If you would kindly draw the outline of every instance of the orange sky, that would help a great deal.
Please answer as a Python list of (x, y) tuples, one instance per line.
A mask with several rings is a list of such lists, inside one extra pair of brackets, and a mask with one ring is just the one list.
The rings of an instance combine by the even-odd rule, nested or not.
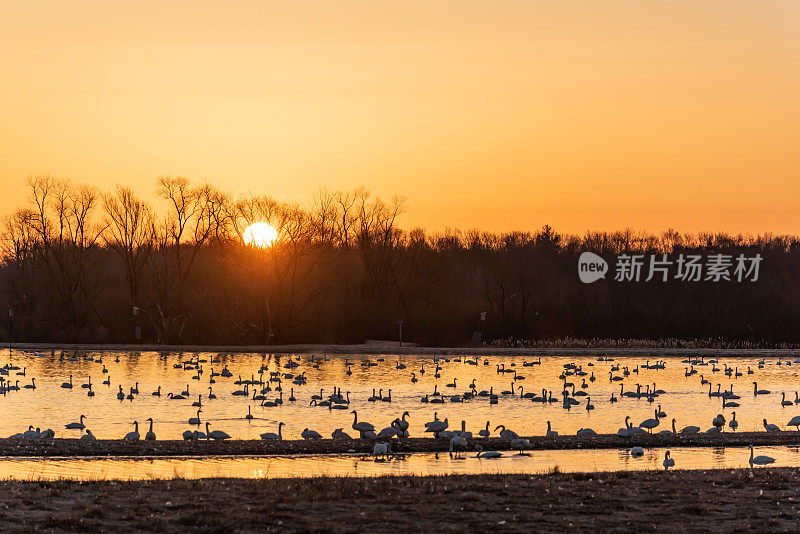
[(0, 180), (4, 187), (0, 211), (6, 214), (25, 200), (24, 176), (46, 172), (106, 188), (119, 181), (151, 198), (157, 175), (182, 175), (211, 182), (230, 191), (266, 192), (280, 199), (308, 200), (321, 185), (344, 190), (364, 185), (379, 195), (405, 194), (409, 204), (402, 226), (480, 228), (489, 230), (534, 229), (548, 223), (562, 232), (627, 228), (658, 230), (800, 233), (800, 3), (795, 0), (752, 1), (720, 0), (551, 1), (515, 0), (402, 1), (126, 1), (0, 0)]

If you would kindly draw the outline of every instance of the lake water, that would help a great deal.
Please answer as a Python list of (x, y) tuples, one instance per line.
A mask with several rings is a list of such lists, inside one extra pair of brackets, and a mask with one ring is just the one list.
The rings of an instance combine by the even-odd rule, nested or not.
[[(657, 430), (668, 428), (674, 416), (678, 429), (691, 424), (707, 429), (716, 413), (724, 413), (728, 421), (735, 410), (740, 431), (761, 431), (763, 417), (787, 430), (786, 423), (800, 412), (800, 405), (782, 406), (780, 391), (792, 402), (800, 382), (800, 365), (771, 356), (760, 369), (757, 358), (719, 357), (719, 363), (696, 367), (698, 374), (687, 377), (681, 358), (664, 358), (666, 369), (645, 369), (646, 357), (621, 357), (599, 362), (593, 357), (542, 356), (540, 365), (522, 367), (533, 357), (489, 356), (488, 364), (470, 365), (451, 356), (449, 361), (440, 360), (440, 378), (435, 378), (433, 356), (383, 356), (383, 361), (363, 355), (333, 356), (314, 367), (308, 355), (297, 355), (125, 352), (37, 353), (6, 349), (0, 352), (0, 365), (20, 366), (5, 377), (22, 388), (0, 397), (0, 437), (27, 430), (28, 425), (56, 430), (56, 437), (79, 437), (80, 430), (67, 430), (63, 427), (85, 413), (87, 426), (97, 438), (118, 439), (133, 429), (131, 422), (138, 419), (142, 436), (146, 432), (145, 419), (153, 417), (158, 439), (180, 439), (182, 431), (196, 428), (186, 422), (197, 413), (191, 404), (202, 396), (201, 420), (237, 439), (257, 439), (262, 432), (275, 432), (279, 421), (285, 422), (284, 437), (297, 440), (303, 428), (312, 428), (328, 438), (337, 427), (353, 434), (351, 409), (358, 409), (359, 419), (371, 422), (379, 430), (408, 410), (411, 437), (423, 437), (424, 423), (433, 419), (434, 412), (449, 420), (451, 429), (460, 428), (462, 419), (474, 434), (490, 421), (490, 429), (502, 424), (522, 435), (544, 435), (548, 419), (560, 434), (573, 434), (580, 428), (589, 427), (600, 433), (614, 433), (628, 414), (635, 424), (654, 416), (653, 411), (659, 404), (667, 416)], [(463, 403), (425, 404), (419, 398), (434, 391), (450, 394), (466, 392), (474, 378), (478, 391), (491, 389), (498, 394), (513, 387), (538, 394), (546, 387), (559, 399), (563, 381), (559, 377), (566, 362), (582, 366), (588, 387), (581, 388), (582, 377), (570, 376), (566, 379), (590, 395), (594, 411), (585, 410), (586, 397), (578, 397), (580, 404), (566, 411), (561, 403), (541, 404), (515, 396), (500, 395), (497, 405), (484, 396)], [(238, 377), (258, 379), (261, 366), (272, 372), (306, 373), (307, 385), (299, 386), (283, 380), (283, 405), (270, 408), (231, 393), (243, 387), (234, 384)], [(310, 405), (311, 396), (321, 391), (326, 398), (336, 386), (351, 394), (349, 410), (331, 410)], [(733, 385), (740, 407), (723, 409), (719, 398), (708, 396), (708, 385), (701, 385), (701, 373), (716, 391), (718, 383), (724, 391)], [(619, 396), (620, 387), (635, 391), (637, 383), (665, 390), (654, 402)], [(174, 364), (197, 357), (208, 361), (202, 364), (204, 373), (176, 368)], [(121, 384), (125, 393), (137, 382), (140, 393), (132, 401), (116, 399)], [(374, 389), (391, 396), (393, 402), (367, 402)], [(620, 383), (609, 379), (611, 366), (620, 366), (613, 376), (621, 376), (625, 366), (632, 372)], [(219, 373), (226, 365), (234, 377), (216, 376), (214, 385), (209, 383), (211, 369)], [(169, 400), (165, 394), (188, 389), (188, 400)], [(514, 370), (526, 379), (514, 381), (511, 373), (497, 373), (498, 364)], [(744, 376), (725, 376), (723, 364), (737, 368)], [(90, 378), (96, 395), (90, 398), (81, 386)], [(772, 394), (753, 396), (753, 381)], [(73, 375), (73, 390), (59, 387)], [(23, 389), (35, 377), (37, 389)], [(284, 367), (291, 360), (300, 366), (291, 370)], [(276, 398), (275, 382), (266, 398)], [(151, 395), (160, 385), (162, 397)], [(367, 358), (377, 366), (360, 365)], [(217, 399), (207, 398), (211, 386)], [(347, 359), (354, 363), (347, 376)], [(613, 392), (620, 402), (609, 402)], [(246, 420), (249, 406), (254, 419)], [(455, 380), (456, 388), (445, 386)], [(294, 402), (288, 401), (293, 388)], [(411, 382), (412, 372), (419, 381)], [(399, 361), (407, 368), (397, 369)], [(110, 386), (101, 383), (110, 378)]]
[[(556, 467), (563, 472), (586, 472), (663, 469), (664, 449), (647, 449), (642, 457), (634, 458), (625, 450), (534, 451), (529, 457), (506, 451), (503, 457), (491, 460), (477, 459), (474, 452), (463, 459), (450, 459), (446, 453), (437, 458), (432, 454), (410, 454), (401, 459), (379, 462), (356, 456), (332, 455), (298, 456), (187, 458), (60, 458), (52, 459), (30, 458), (0, 458), (0, 479), (31, 480), (140, 480), (180, 478), (278, 478), (328, 476), (346, 476), (415, 475), (544, 473)], [(671, 448), (671, 455), (679, 469), (706, 469), (747, 468), (750, 453), (748, 448), (688, 448)], [(800, 467), (800, 451), (795, 447), (759, 447), (756, 454), (773, 456), (776, 460), (775, 466)]]

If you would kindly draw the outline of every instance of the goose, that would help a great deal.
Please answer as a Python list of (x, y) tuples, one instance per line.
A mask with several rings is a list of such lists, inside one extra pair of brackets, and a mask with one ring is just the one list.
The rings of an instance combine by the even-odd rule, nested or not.
[(654, 410), (655, 418), (649, 418), (645, 420), (640, 423), (639, 427), (648, 430), (648, 432), (652, 433), (652, 430), (657, 427), (660, 423), (659, 415), (658, 414), (658, 410)]
[(305, 440), (310, 440), (321, 439), (322, 437), (318, 432), (305, 428), (301, 433), (301, 437)]
[(780, 431), (780, 428), (776, 425), (772, 424), (768, 424), (766, 419), (764, 417), (763, 421), (763, 425), (765, 429), (765, 431), (770, 432), (775, 432)]
[(774, 463), (775, 459), (771, 457), (763, 455), (755, 456), (754, 458), (754, 449), (753, 444), (749, 446), (751, 454), (749, 459), (749, 463), (751, 467), (754, 465), (766, 465)]
[(784, 406), (792, 406), (794, 403), (791, 401), (787, 401), (785, 398), (785, 392), (782, 392), (782, 398), (781, 405)]
[(278, 427), (278, 433), (273, 433), (269, 432), (260, 434), (261, 440), (282, 440), (282, 426), (284, 426), (284, 422), (279, 422)]
[(484, 451), (482, 445), (478, 444), (476, 447), (476, 451), (478, 451), (475, 457), (481, 459), (494, 459), (502, 457), (502, 453), (497, 451)]
[(549, 420), (547, 422), (547, 426), (546, 437), (557, 437), (559, 433), (551, 429), (551, 424)]
[(225, 432), (220, 430), (216, 430), (210, 431), (209, 429), (210, 425), (209, 422), (205, 422), (206, 430), (206, 440), (223, 440), (232, 438)]
[(59, 387), (66, 389), (71, 389), (73, 388), (72, 379), (72, 375), (69, 375), (69, 381), (67, 382), (61, 383), (63, 384)]
[(449, 446), (449, 450), (450, 458), (453, 459), (453, 453), (456, 452), (456, 458), (459, 458), (460, 453), (466, 450), (468, 444), (465, 438), (461, 436), (453, 436), (450, 440)]
[(201, 424), (200, 415), (199, 415), (202, 411), (203, 410), (199, 409), (198, 408), (196, 417), (192, 417), (188, 419), (188, 424), (198, 426)]
[(354, 416), (354, 421), (352, 425), (352, 428), (360, 433), (364, 438), (363, 434), (366, 432), (374, 432), (375, 428), (373, 424), (363, 421), (359, 422), (357, 418), (357, 412), (358, 411), (354, 410), (351, 412)]
[(500, 437), (507, 438), (511, 438), (515, 439), (519, 437), (517, 433), (509, 429), (507, 429), (504, 425), (500, 425), (495, 428), (495, 432), (499, 429), (503, 429), (499, 432)]
[(145, 436), (145, 440), (152, 441), (156, 440), (156, 436), (153, 430), (153, 419), (148, 417), (147, 421), (149, 421), (149, 429)]
[(135, 427), (134, 431), (129, 433), (125, 435), (123, 439), (125, 440), (132, 441), (137, 441), (140, 439), (140, 435), (138, 431), (138, 421), (134, 421), (133, 423)]
[(80, 421), (67, 424), (65, 427), (67, 429), (84, 429), (85, 427), (83, 420), (87, 417), (84, 415), (80, 415)]
[(666, 472), (671, 467), (675, 467), (675, 460), (670, 457), (671, 453), (668, 449), (665, 453), (665, 457), (663, 462), (662, 464), (664, 467)]
[(96, 441), (96, 438), (89, 429), (85, 429), (85, 434), (80, 437), (79, 439), (83, 441)]

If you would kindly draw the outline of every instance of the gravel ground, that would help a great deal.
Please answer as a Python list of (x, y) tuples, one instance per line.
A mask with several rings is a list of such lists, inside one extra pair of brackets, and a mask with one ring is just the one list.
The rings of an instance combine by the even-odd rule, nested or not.
[(217, 479), (132, 482), (0, 482), (0, 523), (7, 532), (37, 531), (200, 532), (484, 532), (493, 529), (499, 532), (627, 532), (631, 531), (696, 532), (796, 532), (800, 530), (800, 471), (784, 468), (747, 470), (595, 473), (591, 474), (496, 475), (427, 477), (333, 478), (265, 480)]

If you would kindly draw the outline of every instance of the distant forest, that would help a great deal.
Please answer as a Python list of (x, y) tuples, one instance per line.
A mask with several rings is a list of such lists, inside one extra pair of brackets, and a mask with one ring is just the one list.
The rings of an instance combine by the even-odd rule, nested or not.
[[(216, 188), (175, 176), (158, 179), (158, 209), (121, 186), (107, 192), (47, 176), (29, 177), (29, 204), (3, 219), (0, 276), (0, 336), (6, 341), (133, 343), (138, 325), (144, 343), (220, 345), (310, 343), (359, 343), (369, 339), (398, 339), (398, 320), (403, 320), (403, 339), (427, 345), (469, 345), (475, 330), (482, 330), (484, 342), (498, 344), (565, 338), (714, 339), (763, 344), (800, 342), (800, 238), (793, 236), (733, 236), (722, 234), (683, 235), (670, 230), (658, 235), (628, 231), (563, 236), (547, 226), (536, 232), (487, 233), (479, 231), (428, 233), (421, 229), (404, 230), (399, 227), (404, 209), (403, 199), (380, 200), (363, 189), (347, 192), (321, 190), (306, 206), (278, 201), (266, 196), (232, 196)], [(612, 262), (619, 254), (761, 254), (763, 259), (757, 282), (614, 281), (614, 273), (590, 285), (579, 282), (577, 268), (578, 255), (589, 249)], [(281, 236), (273, 246), (260, 249), (244, 243), (244, 228), (259, 220), (271, 223)]]

